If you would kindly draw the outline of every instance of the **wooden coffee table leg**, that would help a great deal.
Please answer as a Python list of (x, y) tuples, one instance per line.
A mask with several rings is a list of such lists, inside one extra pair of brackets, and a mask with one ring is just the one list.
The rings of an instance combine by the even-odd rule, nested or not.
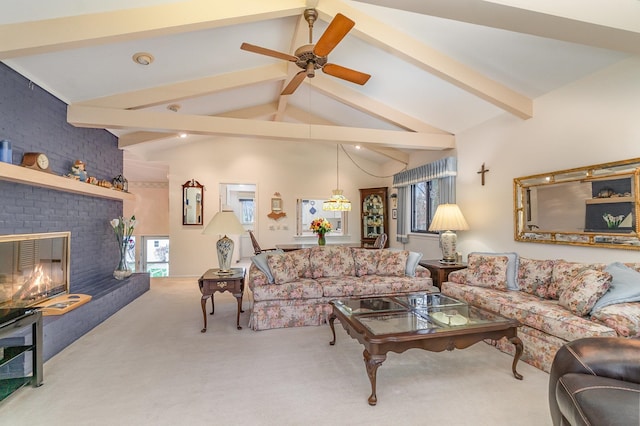
[(336, 318), (336, 315), (332, 313), (329, 317), (328, 320), (333, 336), (333, 338), (330, 342), (329, 344), (331, 345), (335, 345), (336, 339), (335, 329), (334, 326), (334, 322)]
[(516, 351), (514, 355), (514, 358), (512, 366), (512, 371), (515, 378), (519, 380), (523, 380), (523, 376), (516, 371), (516, 366), (522, 354), (523, 350), (523, 344), (521, 340), (516, 336), (509, 339), (509, 340), (515, 347)]
[(378, 367), (385, 361), (387, 355), (372, 355), (365, 349), (363, 353), (366, 369), (370, 380), (372, 392), (368, 399), (368, 403), (373, 406), (377, 404), (376, 387), (376, 376)]

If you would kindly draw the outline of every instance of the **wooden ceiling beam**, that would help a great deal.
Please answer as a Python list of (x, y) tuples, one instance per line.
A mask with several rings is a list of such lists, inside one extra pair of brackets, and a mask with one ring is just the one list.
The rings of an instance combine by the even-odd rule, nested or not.
[(297, 15), (302, 13), (306, 6), (304, 0), (252, 0), (217, 2), (206, 0), (190, 0), (146, 7), (111, 11), (43, 20), (0, 25), (0, 59), (5, 59), (98, 45), (195, 31)]

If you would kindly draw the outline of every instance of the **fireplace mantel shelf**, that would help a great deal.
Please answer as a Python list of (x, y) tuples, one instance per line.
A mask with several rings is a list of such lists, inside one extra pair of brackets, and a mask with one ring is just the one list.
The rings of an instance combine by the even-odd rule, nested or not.
[(123, 200), (135, 200), (135, 196), (130, 193), (102, 187), (82, 182), (69, 178), (45, 172), (30, 169), (20, 166), (0, 162), (0, 180), (10, 181), (18, 183), (47, 188), (66, 192), (70, 192), (95, 197)]

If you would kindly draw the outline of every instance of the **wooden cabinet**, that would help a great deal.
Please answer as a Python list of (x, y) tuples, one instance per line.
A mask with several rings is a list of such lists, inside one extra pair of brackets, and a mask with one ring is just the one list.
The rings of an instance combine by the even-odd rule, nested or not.
[[(385, 233), (388, 235), (388, 208), (387, 187), (381, 188), (372, 188), (360, 189), (361, 213), (361, 243), (362, 247), (372, 247), (376, 239), (380, 234)], [(385, 245), (388, 248), (388, 239)]]

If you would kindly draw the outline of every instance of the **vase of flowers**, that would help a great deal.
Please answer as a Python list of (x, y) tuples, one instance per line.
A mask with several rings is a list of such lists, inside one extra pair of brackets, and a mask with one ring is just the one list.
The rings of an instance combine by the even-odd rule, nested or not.
[(332, 230), (331, 223), (324, 218), (317, 218), (312, 221), (310, 227), (311, 230), (318, 235), (318, 245), (323, 246), (326, 244), (325, 234)]
[(125, 219), (123, 216), (112, 220), (110, 223), (114, 231), (118, 245), (120, 258), (116, 269), (113, 273), (114, 278), (122, 280), (130, 276), (132, 272), (129, 268), (126, 261), (126, 254), (132, 234), (136, 224), (135, 216), (133, 216), (129, 219)]
[(618, 228), (624, 219), (624, 215), (622, 215), (614, 216), (609, 213), (607, 213), (603, 215), (604, 222), (605, 221), (609, 229), (613, 229)]

